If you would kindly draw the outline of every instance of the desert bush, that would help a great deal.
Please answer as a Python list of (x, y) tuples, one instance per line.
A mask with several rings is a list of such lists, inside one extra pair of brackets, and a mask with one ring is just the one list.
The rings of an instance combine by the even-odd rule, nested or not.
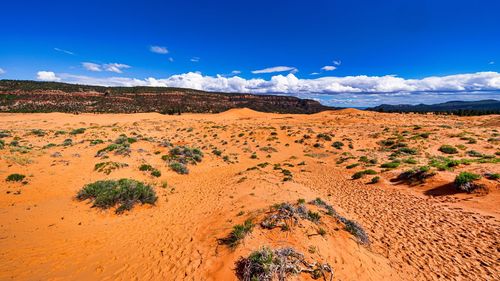
[(377, 172), (373, 170), (369, 169), (367, 170), (359, 171), (352, 175), (352, 179), (359, 179), (363, 177), (365, 175), (372, 175), (377, 174)]
[(393, 169), (398, 167), (400, 166), (400, 162), (398, 161), (393, 161), (391, 162), (384, 163), (380, 166), (383, 168)]
[(322, 139), (326, 141), (331, 141), (332, 139), (331, 140), (331, 135), (325, 133), (321, 133), (317, 135), (317, 139)]
[(62, 144), (64, 146), (69, 146), (73, 145), (73, 140), (71, 139), (65, 139)]
[(156, 177), (160, 177), (161, 175), (161, 171), (157, 169), (153, 169), (151, 172), (151, 176)]
[(346, 219), (343, 222), (345, 226), (346, 231), (347, 231), (357, 238), (360, 243), (365, 245), (371, 243), (369, 242), (369, 238), (368, 236), (362, 227), (356, 222), (355, 221)]
[(4, 149), (5, 145), (5, 141), (0, 139), (0, 149)]
[(453, 159), (446, 157), (434, 157), (429, 161), (429, 165), (436, 168), (441, 171), (447, 170), (451, 170), (452, 168), (464, 163), (464, 161), (455, 159)]
[(351, 164), (345, 167), (348, 169), (351, 169), (356, 167), (360, 165), (359, 163), (354, 163), (352, 164)]
[(488, 173), (487, 172), (486, 177), (491, 180), (496, 180), (500, 179), (500, 173)]
[(19, 182), (24, 180), (26, 176), (22, 174), (14, 173), (15, 174), (11, 174), (7, 176), (6, 181), (11, 182)]
[(231, 232), (228, 236), (224, 238), (218, 239), (219, 244), (226, 245), (233, 249), (237, 247), (246, 236), (252, 232), (254, 225), (251, 219), (247, 219), (243, 224), (239, 224), (234, 226)]
[(108, 162), (103, 162), (95, 164), (94, 169), (95, 171), (105, 173), (103, 174), (109, 175), (111, 172), (120, 168), (127, 167), (128, 165), (127, 163), (123, 163), (110, 161)]
[(338, 149), (342, 149), (342, 148), (344, 145), (345, 144), (339, 141), (335, 141), (332, 145), (334, 148)]
[(329, 265), (316, 262), (310, 263), (305, 260), (303, 255), (292, 248), (285, 248), (274, 250), (265, 247), (253, 252), (246, 258), (242, 257), (237, 261), (235, 270), (237, 278), (242, 281), (252, 281), (257, 280), (261, 281), (282, 280), (287, 280), (288, 276), (304, 273), (309, 274), (311, 278), (316, 279), (323, 277), (327, 280), (326, 273), (330, 275), (330, 281), (333, 277), (333, 271)]
[(151, 165), (147, 164), (142, 164), (139, 168), (140, 171), (152, 171), (154, 169)]
[(83, 134), (86, 130), (85, 128), (77, 128), (79, 129), (75, 129), (70, 132), (71, 135)]
[(448, 154), (457, 154), (458, 152), (457, 148), (454, 147), (450, 145), (442, 145), (438, 150), (443, 153)]
[(104, 141), (100, 139), (94, 139), (96, 140), (91, 140), (90, 143), (91, 146), (93, 146), (104, 143)]
[(372, 178), (370, 182), (371, 184), (375, 184), (379, 182), (380, 181), (380, 177), (378, 176), (376, 176)]
[(46, 135), (46, 132), (44, 130), (40, 129), (34, 129), (30, 131), (32, 132), (31, 133), (36, 136), (41, 137)]
[(468, 156), (475, 157), (482, 157), (485, 155), (479, 152), (474, 150), (471, 150), (466, 152)]
[(460, 190), (465, 192), (470, 193), (482, 186), (476, 184), (473, 182), (481, 178), (481, 176), (480, 175), (468, 172), (461, 172), (456, 177), (454, 181), (455, 186)]
[(424, 183), (426, 179), (431, 177), (435, 175), (436, 173), (432, 171), (431, 170), (429, 166), (421, 166), (421, 167), (408, 170), (398, 175), (398, 176), (395, 181), (399, 181), (404, 182), (411, 185)]
[(77, 194), (76, 198), (79, 200), (83, 200), (90, 199), (95, 207), (106, 209), (119, 205), (118, 206), (115, 211), (118, 214), (133, 208), (134, 204), (139, 202), (143, 204), (153, 204), (156, 202), (157, 198), (156, 194), (152, 187), (136, 180), (128, 179), (122, 179), (118, 180), (105, 180), (97, 181), (93, 183), (85, 185)]
[(169, 165), (170, 168), (174, 171), (180, 174), (188, 174), (189, 172), (189, 171), (186, 165), (182, 163), (178, 162), (171, 162)]

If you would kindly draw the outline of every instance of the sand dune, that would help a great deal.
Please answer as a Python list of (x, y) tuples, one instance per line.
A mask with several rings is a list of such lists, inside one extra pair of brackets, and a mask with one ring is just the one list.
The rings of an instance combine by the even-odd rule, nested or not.
[[(273, 248), (293, 247), (309, 262), (327, 263), (334, 271), (334, 280), (499, 280), (500, 195), (498, 179), (489, 179), (487, 175), (498, 173), (499, 133), (496, 127), (486, 127), (496, 116), (463, 118), (451, 116), (385, 114), (348, 109), (309, 115), (285, 115), (260, 113), (249, 109), (234, 109), (216, 115), (188, 114), (177, 116), (154, 114), (0, 114), (0, 135), (3, 142), (0, 157), (0, 280), (237, 280), (234, 262), (265, 246)], [(91, 208), (91, 202), (76, 200), (76, 194), (86, 184), (100, 180), (122, 178), (136, 179), (152, 186), (158, 197), (155, 205), (139, 204), (121, 214), (115, 214), (114, 209)], [(320, 218), (315, 222), (309, 213), (296, 216), (297, 222), (287, 224), (287, 229), (261, 227), (261, 223), (277, 210), (271, 206), (284, 202), (303, 206)], [(171, 149), (178, 145), (200, 148), (204, 155), (201, 160), (186, 164), (190, 174), (178, 174), (169, 167)], [(460, 192), (452, 182), (463, 170), (481, 175), (482, 188), (473, 193)], [(233, 250), (218, 240), (229, 235), (234, 226), (250, 219), (255, 225)], [(435, 175), (417, 183), (396, 179), (402, 172), (428, 165)], [(348, 228), (347, 220), (357, 223), (369, 236), (369, 243), (361, 243), (358, 235)], [(127, 164), (106, 173), (95, 170), (95, 163), (114, 162)], [(115, 154), (117, 150), (97, 152), (127, 140), (126, 154)], [(456, 160), (469, 159), (441, 170), (437, 163), (445, 157)], [(335, 214), (310, 202), (318, 197), (335, 209)], [(443, 154), (439, 149), (444, 143), (457, 147), (457, 154)], [(161, 172), (159, 178), (139, 168), (145, 163)], [(13, 172), (26, 175), (20, 182), (6, 180)], [(366, 174), (352, 180), (353, 173), (373, 169), (377, 175)], [(304, 273), (290, 277), (294, 280), (311, 280), (311, 275)], [(380, 165), (396, 161), (395, 167), (385, 168)], [(370, 183), (375, 176), (381, 177), (377, 183)]]

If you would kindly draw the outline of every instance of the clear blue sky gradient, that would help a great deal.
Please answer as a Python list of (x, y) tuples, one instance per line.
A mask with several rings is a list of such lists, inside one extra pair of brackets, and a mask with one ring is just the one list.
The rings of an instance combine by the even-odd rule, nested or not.
[[(118, 76), (144, 79), (148, 77), (166, 77), (176, 74), (198, 71), (206, 75), (227, 74), (234, 70), (241, 71), (240, 77), (269, 79), (273, 74), (251, 74), (252, 70), (275, 66), (292, 66), (300, 70), (294, 75), (306, 79), (328, 76), (366, 75), (371, 76), (396, 75), (400, 77), (421, 79), (425, 77), (500, 70), (500, 1), (490, 0), (439, 0), (329, 1), (325, 0), (307, 1), (129, 1), (104, 0), (98, 1), (2, 1), (0, 16), (1, 35), (0, 52), (0, 66), (5, 72), (0, 79), (35, 79), (39, 70), (107, 78), (111, 73), (105, 71), (90, 73), (82, 67), (81, 62), (106, 63), (121, 63), (133, 66)], [(165, 56), (148, 51), (151, 45), (165, 46), (169, 51)], [(335, 71), (320, 71), (321, 67), (332, 64), (333, 59), (343, 62)], [(73, 55), (53, 49), (69, 50)], [(320, 72), (319, 76), (311, 77), (312, 72)], [(199, 62), (190, 61), (194, 57), (199, 57)]]

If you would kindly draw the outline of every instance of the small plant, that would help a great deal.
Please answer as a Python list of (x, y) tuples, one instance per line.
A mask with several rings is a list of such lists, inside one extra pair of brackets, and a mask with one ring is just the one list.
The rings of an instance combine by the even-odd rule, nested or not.
[(331, 141), (332, 139), (331, 140), (331, 135), (323, 133), (321, 133), (317, 135), (317, 139), (322, 139), (326, 141)]
[(307, 218), (311, 221), (315, 223), (319, 223), (319, 222), (321, 218), (320, 214), (316, 212), (310, 211), (308, 211), (307, 216)]
[(176, 162), (171, 162), (169, 165), (170, 168), (174, 171), (180, 174), (188, 174), (189, 172), (189, 171), (186, 165), (182, 163)]
[(345, 144), (339, 141), (335, 141), (332, 145), (334, 148), (338, 149), (342, 149), (342, 148), (344, 145)]
[(64, 146), (69, 146), (73, 145), (73, 140), (71, 139), (65, 139), (62, 144)]
[(398, 167), (400, 166), (400, 162), (398, 161), (395, 161), (391, 162), (384, 163), (380, 166), (383, 168), (393, 169)]
[(352, 179), (359, 179), (363, 177), (365, 175), (372, 175), (377, 174), (377, 172), (373, 170), (369, 169), (367, 170), (365, 170), (357, 172), (356, 173), (352, 175)]
[(450, 145), (442, 145), (439, 149), (442, 153), (449, 154), (456, 154), (458, 153), (458, 149)]
[(161, 175), (161, 171), (157, 169), (153, 169), (151, 172), (151, 175), (154, 177), (160, 177)]
[(500, 173), (489, 173), (485, 176), (489, 179), (492, 180), (499, 180), (500, 178)]
[(153, 167), (151, 165), (147, 164), (142, 164), (139, 168), (140, 171), (152, 171), (153, 169)]
[(410, 185), (420, 184), (424, 183), (427, 178), (433, 177), (436, 173), (431, 171), (431, 170), (429, 166), (421, 166), (421, 167), (408, 170), (400, 174), (396, 179), (396, 181), (405, 182), (409, 184)]
[(251, 219), (247, 219), (244, 223), (245, 224), (240, 224), (233, 226), (233, 229), (230, 234), (226, 237), (218, 240), (219, 244), (226, 245), (233, 249), (236, 248), (247, 235), (252, 232), (254, 225)]
[(129, 166), (128, 165), (127, 163), (123, 163), (110, 161), (108, 162), (103, 162), (95, 164), (94, 169), (95, 171), (105, 173), (103, 174), (109, 175), (112, 171), (125, 167)]
[(76, 198), (81, 201), (83, 200), (90, 199), (95, 207), (106, 209), (119, 205), (114, 212), (119, 214), (127, 210), (132, 209), (135, 204), (139, 202), (143, 204), (153, 204), (156, 202), (157, 198), (156, 194), (152, 187), (136, 180), (128, 179), (121, 179), (119, 180), (104, 180), (85, 185), (77, 194)]
[(77, 128), (79, 129), (75, 129), (70, 132), (71, 135), (83, 134), (86, 130), (85, 128)]
[(375, 184), (379, 182), (380, 181), (380, 177), (378, 176), (376, 176), (372, 178), (370, 182), (371, 184)]
[(333, 277), (333, 271), (329, 264), (322, 264), (318, 262), (308, 262), (304, 259), (304, 255), (296, 251), (292, 248), (285, 248), (273, 250), (264, 246), (263, 248), (253, 252), (246, 258), (242, 257), (237, 261), (235, 270), (238, 280), (243, 281), (258, 281), (287, 280), (289, 276), (304, 273), (308, 274), (312, 279), (317, 279), (323, 276), (325, 280), (328, 280), (327, 272), (331, 281)]
[(468, 172), (462, 172), (455, 178), (454, 182), (455, 186), (460, 190), (469, 193), (473, 192), (475, 190), (481, 186), (473, 182), (481, 178), (481, 176), (480, 175)]
[(44, 130), (40, 129), (35, 129), (31, 130), (31, 132), (32, 134), (37, 136), (40, 137), (45, 136), (46, 134), (46, 132)]
[(15, 173), (13, 174), (9, 174), (11, 175), (7, 176), (6, 181), (11, 182), (20, 182), (24, 180), (26, 176), (22, 174)]

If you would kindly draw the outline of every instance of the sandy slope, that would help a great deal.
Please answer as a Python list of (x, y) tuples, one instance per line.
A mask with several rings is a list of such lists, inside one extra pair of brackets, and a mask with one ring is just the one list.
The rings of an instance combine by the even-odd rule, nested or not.
[[(494, 154), (500, 147), (494, 136), (499, 116), (462, 118), (454, 117), (368, 113), (351, 110), (305, 115), (267, 114), (241, 109), (214, 115), (165, 116), (160, 114), (72, 115), (55, 113), (47, 114), (0, 114), (0, 130), (10, 130), (11, 136), (3, 139), (7, 145), (0, 153), (0, 280), (234, 280), (234, 261), (263, 246), (280, 247), (291, 246), (305, 254), (307, 258), (329, 263), (335, 271), (335, 280), (499, 280), (500, 197), (498, 181), (482, 179), (489, 189), (488, 195), (457, 193), (450, 183), (459, 171), (499, 172), (498, 163), (462, 165), (450, 171), (442, 171), (422, 185), (397, 184), (389, 181), (413, 165), (403, 164), (395, 170), (384, 171), (378, 165), (388, 161), (388, 153), (381, 150), (377, 142), (396, 132), (410, 131), (407, 142), (420, 151), (414, 157), (420, 165), (426, 164), (429, 156), (442, 154), (436, 149), (443, 143), (461, 144), (486, 154)], [(344, 216), (358, 221), (370, 236), (371, 246), (363, 246), (335, 220), (322, 216), (326, 236), (314, 235), (318, 226), (306, 221), (288, 231), (266, 230), (256, 226), (251, 234), (233, 251), (217, 243), (217, 239), (226, 236), (234, 225), (248, 218), (261, 219), (275, 202), (296, 202), (300, 198), (311, 200), (320, 196)], [(83, 185), (101, 179), (116, 179), (124, 177), (137, 179), (154, 185), (159, 198), (155, 206), (138, 206), (122, 215), (90, 208), (89, 203), (76, 201), (74, 196)], [(163, 138), (175, 144), (200, 147), (205, 154), (203, 162), (190, 168), (190, 175), (179, 175), (170, 170), (161, 158), (170, 148), (158, 146)], [(107, 160), (94, 157), (97, 152), (122, 134), (131, 135), (139, 136), (130, 156), (109, 155)], [(376, 184), (366, 184), (370, 177), (352, 181), (351, 175), (364, 165), (346, 170), (346, 165), (356, 163), (360, 156), (377, 157), (378, 164), (368, 168), (378, 170), (381, 181)], [(130, 164), (107, 175), (94, 171), (94, 164), (111, 160)], [(163, 176), (155, 178), (137, 168), (145, 162), (161, 170)], [(11, 173), (27, 174), (27, 184), (7, 182), (3, 180)], [(466, 131), (475, 137), (478, 143), (469, 144), (452, 135)], [(283, 181), (283, 174), (272, 167), (279, 163), (294, 175), (291, 181)], [(87, 128), (83, 135), (54, 135), (57, 130), (70, 131), (79, 127)], [(8, 145), (17, 136), (21, 145), (32, 146), (26, 154)], [(415, 131), (431, 132), (429, 139), (410, 139)], [(330, 133), (334, 135), (331, 141), (316, 140), (318, 133)], [(41, 137), (31, 134), (31, 129), (43, 129), (47, 134)], [(332, 141), (342, 141), (345, 145), (339, 151), (331, 146)], [(101, 139), (106, 142), (92, 147), (89, 140)], [(73, 146), (59, 145), (67, 138), (73, 139)], [(340, 164), (339, 160), (347, 153), (353, 157)], [(268, 167), (248, 169), (265, 162), (271, 163)], [(214, 147), (222, 151), (222, 157), (212, 154)], [(41, 148), (49, 143), (58, 144), (52, 148)], [(55, 152), (60, 152), (62, 157), (53, 157)], [(264, 151), (263, 146), (276, 149)], [(313, 147), (318, 141), (323, 147)], [(458, 157), (466, 157), (462, 150)], [(258, 159), (250, 158), (254, 152)]]

